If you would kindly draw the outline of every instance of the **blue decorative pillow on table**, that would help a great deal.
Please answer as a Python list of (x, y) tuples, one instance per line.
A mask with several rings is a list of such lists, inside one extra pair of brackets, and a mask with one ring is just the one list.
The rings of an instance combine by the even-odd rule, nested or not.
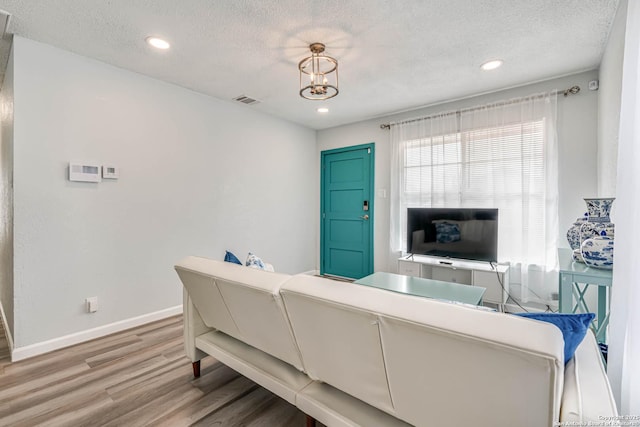
[(575, 314), (559, 313), (516, 313), (520, 316), (536, 320), (548, 322), (553, 324), (561, 330), (564, 338), (564, 363), (566, 364), (573, 356), (577, 348), (584, 338), (591, 323), (595, 317), (595, 313), (579, 313)]
[(461, 238), (460, 233), (460, 229), (458, 224), (444, 222), (435, 223), (436, 231), (436, 242), (441, 243), (449, 243), (459, 241)]
[(226, 251), (224, 261), (240, 265), (242, 265), (242, 262), (232, 253), (228, 251)]

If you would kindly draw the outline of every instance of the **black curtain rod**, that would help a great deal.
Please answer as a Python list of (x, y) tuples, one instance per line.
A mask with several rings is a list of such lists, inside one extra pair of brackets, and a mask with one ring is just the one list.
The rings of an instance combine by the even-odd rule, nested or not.
[[(479, 107), (474, 107), (438, 114), (417, 118), (410, 119), (402, 121), (396, 123), (382, 124), (380, 126), (381, 129), (389, 129), (392, 125), (409, 123), (422, 120), (427, 120), (435, 117), (452, 115), (454, 114), (458, 115), (464, 112), (471, 111), (483, 108), (486, 106), (481, 106)], [(564, 97), (566, 97), (570, 94), (576, 94), (580, 92), (580, 86), (575, 85), (563, 91), (559, 91), (558, 93), (563, 93)], [(507, 104), (510, 102), (505, 102), (503, 104)]]

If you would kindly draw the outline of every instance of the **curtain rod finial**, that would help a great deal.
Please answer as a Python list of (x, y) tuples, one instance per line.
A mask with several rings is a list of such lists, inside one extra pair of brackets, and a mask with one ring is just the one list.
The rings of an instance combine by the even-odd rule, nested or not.
[(565, 90), (563, 93), (564, 93), (564, 97), (566, 97), (570, 94), (578, 94), (576, 93), (580, 92), (580, 87), (576, 85), (570, 88)]

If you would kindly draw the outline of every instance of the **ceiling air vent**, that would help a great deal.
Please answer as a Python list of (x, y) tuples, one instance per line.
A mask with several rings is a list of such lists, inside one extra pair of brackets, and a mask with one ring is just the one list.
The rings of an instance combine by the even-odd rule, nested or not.
[(234, 100), (242, 103), (248, 105), (253, 105), (259, 103), (260, 103), (260, 101), (244, 95), (242, 95), (235, 98), (234, 99)]

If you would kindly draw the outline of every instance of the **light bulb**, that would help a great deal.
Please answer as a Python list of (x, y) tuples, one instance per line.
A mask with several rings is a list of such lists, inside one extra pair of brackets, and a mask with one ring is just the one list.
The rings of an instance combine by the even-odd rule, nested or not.
[(166, 41), (160, 38), (151, 36), (145, 39), (148, 44), (156, 48), (160, 49), (165, 50), (170, 48), (170, 44)]
[(503, 64), (503, 61), (499, 59), (495, 59), (497, 60), (491, 60), (486, 62), (482, 64), (480, 68), (485, 71), (493, 70), (499, 67)]

